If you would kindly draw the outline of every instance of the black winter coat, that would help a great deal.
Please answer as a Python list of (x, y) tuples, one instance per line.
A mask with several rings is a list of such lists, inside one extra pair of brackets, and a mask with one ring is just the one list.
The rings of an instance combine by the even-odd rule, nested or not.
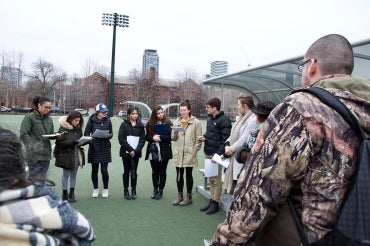
[[(142, 154), (142, 148), (144, 147), (145, 141), (145, 130), (144, 126), (141, 121), (137, 121), (136, 126), (134, 127), (132, 126), (130, 121), (129, 120), (125, 120), (121, 123), (118, 135), (118, 140), (121, 146), (120, 149), (120, 156), (123, 157), (128, 158), (130, 157), (129, 152), (134, 151), (135, 151), (135, 157), (140, 158)], [(139, 141), (137, 146), (134, 150), (127, 141), (127, 136), (134, 136), (139, 137)]]
[(222, 155), (225, 150), (225, 141), (229, 138), (231, 131), (232, 126), (231, 121), (224, 113), (225, 112), (221, 111), (214, 117), (208, 114), (206, 133), (204, 135), (205, 139), (206, 138), (205, 142), (204, 149), (205, 154), (210, 155), (217, 153), (218, 155)]
[[(83, 166), (85, 161), (83, 152), (83, 148), (77, 146), (73, 143), (77, 140), (82, 137), (82, 129), (77, 128), (70, 124), (66, 120), (67, 116), (63, 116), (59, 118), (60, 127), (58, 132), (63, 134), (56, 139), (54, 152), (55, 160), (55, 165), (62, 168), (67, 169), (73, 169), (74, 165), (79, 165)], [(77, 151), (80, 151), (81, 163), (79, 163), (79, 159)]]
[[(169, 131), (168, 130), (168, 135), (160, 135), (161, 141), (159, 142), (161, 159), (163, 161), (168, 160), (173, 158), (173, 155), (171, 145), (171, 134), (172, 128), (170, 127), (168, 127)], [(148, 160), (150, 152), (149, 149), (150, 144), (154, 142), (153, 137), (154, 136), (149, 133), (149, 127), (147, 124), (146, 129), (146, 141), (148, 142), (146, 150), (145, 160)]]
[(88, 163), (105, 163), (112, 162), (111, 149), (111, 144), (110, 140), (113, 136), (112, 124), (110, 118), (106, 117), (101, 120), (97, 118), (96, 113), (90, 116), (85, 128), (84, 136), (91, 136), (96, 129), (105, 130), (109, 131), (109, 138), (95, 138), (89, 143), (88, 156)]

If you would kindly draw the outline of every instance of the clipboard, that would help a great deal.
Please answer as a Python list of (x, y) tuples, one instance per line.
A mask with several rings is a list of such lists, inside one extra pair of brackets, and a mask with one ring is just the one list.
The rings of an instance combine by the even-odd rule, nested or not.
[(155, 134), (158, 135), (169, 135), (170, 131), (169, 133), (169, 125), (165, 123), (161, 123), (163, 124), (155, 124), (154, 129)]

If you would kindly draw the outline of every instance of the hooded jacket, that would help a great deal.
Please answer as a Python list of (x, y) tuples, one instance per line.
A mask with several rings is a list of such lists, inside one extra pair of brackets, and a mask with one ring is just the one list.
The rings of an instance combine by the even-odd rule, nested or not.
[[(83, 150), (83, 148), (76, 146), (76, 141), (82, 137), (82, 129), (74, 126), (67, 122), (67, 116), (63, 116), (59, 118), (60, 127), (58, 131), (59, 133), (63, 133), (61, 137), (57, 138), (54, 153), (55, 159), (56, 157), (55, 164), (56, 166), (67, 169), (73, 169), (77, 165), (83, 166), (85, 161)], [(77, 152), (80, 151), (80, 154)]]
[[(318, 241), (330, 232), (335, 226), (347, 192), (350, 186), (350, 180), (354, 173), (357, 156), (357, 148), (360, 142), (360, 138), (348, 123), (334, 110), (309, 93), (298, 92), (286, 97), (271, 113), (265, 122), (257, 138), (256, 142), (239, 178), (234, 195), (234, 199), (228, 211), (226, 220), (218, 226), (210, 245), (240, 245), (245, 242), (251, 243), (270, 238), (270, 242), (261, 243), (256, 245), (274, 245), (278, 239), (281, 245), (300, 245), (299, 238), (295, 236), (291, 237), (295, 231), (295, 225), (290, 213), (286, 208), (286, 200), (289, 194), (301, 217), (305, 232), (310, 243)], [(316, 82), (313, 86), (323, 87), (332, 93), (349, 108), (356, 117), (368, 137), (370, 133), (370, 81), (342, 75), (333, 75)], [(287, 223), (281, 224), (284, 219)]]
[(106, 117), (102, 119), (97, 118), (96, 113), (90, 116), (85, 128), (84, 136), (90, 136), (94, 133), (96, 129), (105, 130), (109, 131), (109, 138), (93, 138), (91, 142), (89, 142), (88, 157), (88, 163), (108, 163), (112, 161), (111, 150), (111, 144), (110, 140), (113, 136), (113, 132), (112, 125), (110, 118)]
[(53, 121), (49, 115), (42, 116), (36, 109), (31, 112), (26, 114), (21, 124), (20, 135), (20, 139), (24, 144), (26, 148), (26, 159), (28, 163), (32, 163), (39, 160), (42, 160), (46, 161), (51, 160), (51, 143), (49, 139), (41, 136), (54, 133), (54, 128)]

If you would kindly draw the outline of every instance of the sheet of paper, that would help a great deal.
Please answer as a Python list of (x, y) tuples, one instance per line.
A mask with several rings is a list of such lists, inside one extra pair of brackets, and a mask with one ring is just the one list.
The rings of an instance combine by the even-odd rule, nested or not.
[(218, 155), (217, 153), (213, 155), (212, 160), (213, 160), (219, 164), (225, 167), (225, 168), (229, 168), (228, 167), (230, 163), (230, 162), (229, 158), (225, 158), (222, 160), (220, 155)]
[(183, 127), (179, 126), (172, 126), (171, 129), (172, 127), (172, 131), (180, 132), (184, 132), (185, 130)]
[(205, 239), (204, 240), (204, 246), (209, 246), (209, 242)]
[(130, 146), (134, 149), (136, 149), (138, 145), (139, 141), (139, 137), (137, 136), (127, 136), (127, 141)]
[(46, 138), (50, 138), (59, 136), (62, 134), (44, 134), (46, 135), (42, 135), (42, 137)]
[(218, 175), (218, 164), (214, 162), (210, 159), (205, 159), (204, 178), (205, 177), (214, 177)]
[(92, 137), (88, 136), (82, 136), (81, 138), (76, 141), (78, 142), (77, 146), (81, 146), (91, 141), (92, 139)]
[(94, 133), (92, 135), (93, 138), (103, 138), (104, 135), (109, 134), (109, 130), (104, 130), (96, 129)]

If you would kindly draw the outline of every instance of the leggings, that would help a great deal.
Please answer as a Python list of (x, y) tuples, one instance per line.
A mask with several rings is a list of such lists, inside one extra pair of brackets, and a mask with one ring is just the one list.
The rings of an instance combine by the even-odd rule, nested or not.
[[(108, 169), (108, 163), (101, 163), (101, 170), (103, 183), (103, 187), (104, 189), (108, 189), (109, 178)], [(94, 189), (98, 189), (98, 177), (99, 163), (91, 163), (92, 167), (91, 177), (94, 188)]]
[(62, 184), (62, 188), (63, 190), (67, 190), (68, 186), (68, 179), (70, 179), (70, 188), (75, 188), (76, 181), (76, 177), (79, 165), (77, 164), (76, 164), (73, 169), (63, 169)]
[(183, 192), (184, 182), (184, 177), (183, 179), (184, 174), (184, 170), (186, 173), (186, 182), (187, 194), (191, 194), (192, 193), (193, 185), (193, 178), (192, 173), (193, 167), (186, 167), (184, 168), (176, 167), (176, 171), (177, 175), (176, 174), (177, 180), (176, 178), (178, 192)]
[(168, 160), (160, 161), (155, 161), (151, 160), (150, 163), (151, 163), (152, 171), (152, 179), (153, 187), (155, 190), (160, 189), (158, 190), (163, 190), (165, 186), (167, 177), (166, 173), (168, 162)]

